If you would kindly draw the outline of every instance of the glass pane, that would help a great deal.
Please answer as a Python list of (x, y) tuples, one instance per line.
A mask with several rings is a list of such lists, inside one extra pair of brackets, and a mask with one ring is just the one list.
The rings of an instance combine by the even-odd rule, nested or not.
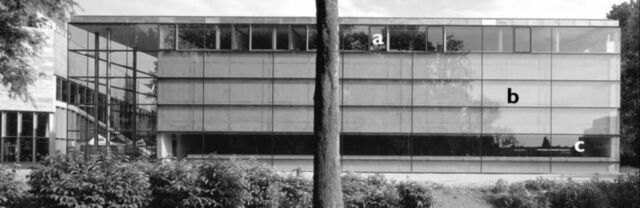
[(531, 28), (532, 36), (532, 52), (551, 52), (551, 46), (552, 42), (551, 35), (551, 28), (543, 27), (533, 27)]
[(217, 34), (217, 29), (215, 25), (205, 25), (204, 32), (205, 45), (205, 49), (217, 49), (217, 41), (218, 41), (216, 36)]
[(184, 24), (182, 25), (178, 25), (179, 27), (178, 31), (179, 31), (178, 35), (179, 41), (179, 49), (203, 49), (205, 41), (204, 34), (204, 24)]
[(427, 51), (432, 52), (440, 52), (444, 51), (444, 40), (443, 33), (444, 35), (443, 27), (428, 27), (428, 34)]
[(302, 51), (306, 50), (306, 26), (304, 25), (292, 25), (291, 28), (291, 38), (292, 49), (295, 50), (302, 50)]
[(215, 131), (260, 132), (272, 131), (272, 110), (270, 106), (207, 106), (204, 110), (204, 131)]
[(175, 47), (175, 26), (173, 25), (159, 25), (160, 50), (161, 49), (174, 49)]
[(274, 104), (307, 105), (313, 105), (313, 95), (315, 87), (313, 80), (277, 80), (274, 84)]
[[(412, 66), (416, 68), (415, 70), (419, 70), (418, 67), (412, 65), (412, 55), (404, 53), (388, 53), (372, 55), (367, 53), (343, 53), (341, 59), (343, 59), (343, 69), (340, 73), (344, 73), (343, 78), (356, 78), (379, 79), (411, 79)], [(422, 66), (422, 71), (424, 71), (424, 65)]]
[(344, 89), (343, 95), (344, 97), (343, 105), (391, 105), (395, 106), (400, 105), (411, 106), (411, 81), (387, 81), (363, 80), (359, 81), (353, 80), (348, 81), (343, 81)]
[(539, 107), (550, 106), (550, 81), (484, 81), (483, 86), (483, 106), (541, 106)]
[(232, 49), (237, 50), (248, 50), (249, 48), (249, 25), (234, 25), (233, 39), (232, 45)]
[(446, 41), (446, 51), (459, 51), (463, 52), (468, 51), (481, 51), (481, 36), (482, 32), (481, 27), (446, 27), (445, 30), (447, 43)]
[(554, 38), (554, 52), (583, 53), (619, 53), (620, 49), (620, 32), (619, 28), (579, 28), (553, 28)]
[(317, 42), (319, 41), (317, 36), (317, 29), (315, 25), (308, 25), (308, 49), (311, 50), (315, 50), (317, 47)]
[(620, 107), (620, 83), (596, 82), (553, 82), (553, 93), (552, 91), (553, 98), (552, 102), (553, 106), (574, 107)]
[(178, 144), (175, 148), (176, 152), (174, 152), (175, 156), (179, 158), (183, 158), (188, 157), (196, 159), (202, 157), (204, 144), (203, 135), (201, 134), (180, 134), (172, 133), (169, 137)]
[(482, 137), (482, 144), (483, 156), (496, 156), (519, 157), (549, 157), (550, 155), (549, 151), (551, 147), (550, 139), (550, 135), (531, 135), (509, 134), (497, 134), (495, 135), (486, 135)]
[(306, 106), (274, 106), (274, 110), (273, 114), (274, 118), (273, 122), (274, 127), (273, 131), (278, 132), (313, 132), (313, 108), (311, 104)]
[(163, 51), (158, 54), (158, 77), (202, 77), (203, 73), (204, 63), (203, 57), (201, 53), (194, 52), (180, 51)]
[(80, 25), (72, 24), (68, 24), (68, 32), (69, 36), (68, 43), (68, 48), (71, 49), (89, 49), (88, 42), (88, 38), (89, 32), (84, 28)]
[(135, 27), (135, 38), (136, 46), (138, 50), (155, 50), (159, 49), (160, 44), (161, 44), (159, 35), (158, 24), (136, 24)]
[(6, 137), (4, 138), (3, 139), (4, 143), (2, 144), (3, 152), (3, 162), (17, 162), (17, 155), (18, 149), (17, 138), (13, 137)]
[(342, 25), (340, 30), (341, 36), (341, 45), (343, 50), (367, 50), (369, 41), (369, 26)]
[(418, 81), (414, 81), (413, 94), (413, 105), (418, 106), (480, 106), (481, 86), (481, 81), (465, 81), (461, 80), (457, 81), (451, 80), (420, 80)]
[(231, 25), (219, 25), (217, 26), (219, 33), (220, 43), (220, 47), (219, 49), (225, 50), (229, 50), (231, 49), (232, 41), (232, 29)]
[(20, 151), (19, 149), (20, 155), (20, 161), (18, 162), (34, 162), (33, 159), (33, 138), (20, 138)]
[(410, 132), (411, 118), (411, 111), (409, 107), (346, 107), (342, 109), (343, 115), (343, 132), (389, 132), (408, 133)]
[(271, 104), (272, 92), (272, 80), (237, 80), (205, 80), (204, 88), (205, 104), (245, 104), (249, 105), (266, 104)]
[(370, 50), (375, 51), (386, 51), (388, 42), (387, 37), (387, 30), (385, 26), (371, 26), (370, 29), (371, 35)]
[(531, 32), (530, 28), (515, 27), (515, 51), (518, 52), (530, 52), (531, 46), (530, 48), (531, 40), (531, 36), (530, 32)]
[[(123, 24), (113, 25), (105, 24), (76, 24), (77, 27), (84, 31), (88, 34), (88, 38), (87, 47), (83, 47), (78, 49), (106, 49), (109, 47), (107, 43), (107, 36), (108, 30), (111, 35), (111, 40), (110, 45), (111, 49), (126, 50), (131, 50), (134, 46), (135, 35), (134, 32), (135, 30), (133, 25)], [(96, 38), (98, 38), (98, 45), (96, 48)], [(82, 36), (84, 32), (83, 32), (78, 35)], [(74, 29), (73, 33), (77, 32)]]
[(203, 104), (203, 84), (201, 80), (196, 81), (189, 79), (168, 79), (162, 80), (158, 83), (158, 104)]
[(480, 139), (476, 136), (454, 135), (412, 135), (413, 145), (412, 143), (413, 151), (413, 155), (418, 156), (481, 156), (480, 143)]
[(540, 80), (549, 80), (551, 77), (551, 57), (547, 54), (531, 54), (511, 53), (497, 54), (485, 53), (483, 56), (483, 79), (517, 79)]
[(582, 108), (554, 108), (552, 114), (552, 121), (553, 123), (552, 132), (560, 134), (619, 134), (619, 124), (620, 120), (617, 109)]
[(421, 79), (419, 78), (434, 79), (480, 79), (481, 75), (482, 59), (480, 54), (460, 53), (449, 53), (443, 54), (437, 53), (439, 54), (428, 54), (425, 56), (414, 56), (414, 78)]
[(409, 155), (409, 136), (395, 135), (343, 135), (341, 143), (342, 145), (342, 155)]
[(279, 134), (273, 136), (273, 155), (314, 155), (315, 140), (313, 135), (286, 134)]
[(21, 112), (22, 118), (22, 124), (20, 136), (23, 136), (32, 137), (34, 133), (34, 114), (29, 112), (23, 112), (22, 114)]
[(49, 139), (47, 138), (37, 138), (36, 141), (36, 162), (39, 162), (45, 159), (49, 154)]
[[(587, 135), (553, 135), (552, 139), (553, 153), (553, 157), (611, 157), (612, 151), (612, 140), (614, 140), (614, 137), (605, 136)], [(580, 152), (576, 151), (575, 147), (578, 142), (582, 142), (577, 147), (584, 149), (584, 152)]]
[(413, 132), (420, 133), (480, 133), (480, 117), (481, 115), (480, 108), (470, 107), (414, 107), (413, 112)]
[(47, 113), (36, 113), (37, 119), (36, 136), (39, 137), (48, 137), (49, 135), (49, 114)]
[(483, 51), (494, 52), (513, 52), (513, 28), (509, 27), (483, 27)]
[(267, 155), (271, 154), (271, 150), (272, 144), (271, 139), (271, 135), (265, 134), (236, 134), (232, 135), (218, 134), (204, 134), (204, 154), (238, 154), (245, 155), (243, 154), (256, 155)]
[(176, 132), (203, 131), (203, 107), (199, 106), (158, 106), (158, 131), (178, 131)]
[(269, 50), (273, 49), (273, 38), (274, 26), (270, 25), (253, 25), (251, 29), (252, 36), (251, 37), (252, 49), (263, 50)]
[(389, 26), (390, 30), (389, 32), (390, 38), (390, 46), (389, 46), (391, 50), (410, 51), (424, 51), (426, 46), (426, 26)]
[[(497, 108), (485, 107), (483, 110), (483, 132), (486, 133), (511, 134), (548, 134), (550, 130), (550, 123), (551, 121), (550, 108)], [(553, 122), (554, 126), (559, 123)], [(558, 133), (555, 129), (553, 133)]]
[(553, 54), (553, 64), (552, 68), (553, 76), (552, 76), (554, 80), (620, 80), (620, 55), (587, 54)]
[(279, 50), (289, 50), (289, 27), (286, 25), (279, 25), (277, 26), (276, 27), (276, 49)]

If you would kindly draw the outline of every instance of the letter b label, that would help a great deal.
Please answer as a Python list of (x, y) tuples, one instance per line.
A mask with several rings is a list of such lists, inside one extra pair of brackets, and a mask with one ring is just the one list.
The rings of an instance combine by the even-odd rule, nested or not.
[(517, 93), (513, 92), (512, 92), (511, 88), (508, 88), (507, 96), (508, 100), (509, 105), (510, 104), (514, 104), (518, 102), (519, 100), (519, 95)]

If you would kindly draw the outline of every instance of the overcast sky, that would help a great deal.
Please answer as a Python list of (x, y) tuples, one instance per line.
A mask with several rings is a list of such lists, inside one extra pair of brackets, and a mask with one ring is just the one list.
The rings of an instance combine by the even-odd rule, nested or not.
[[(341, 0), (339, 2), (340, 16), (395, 17), (479, 17), (524, 18), (575, 18), (604, 19), (613, 4), (618, 4), (626, 0)], [(80, 15), (159, 15), (182, 16), (315, 16), (315, 0), (77, 0), (81, 7), (76, 13)]]

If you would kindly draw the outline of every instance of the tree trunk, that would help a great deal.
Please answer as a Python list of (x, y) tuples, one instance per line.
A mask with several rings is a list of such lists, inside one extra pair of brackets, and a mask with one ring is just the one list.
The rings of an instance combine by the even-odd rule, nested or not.
[(341, 169), (339, 149), (339, 139), (341, 128), (339, 97), (339, 76), (338, 65), (339, 61), (338, 10), (338, 0), (316, 0), (318, 41), (316, 41), (317, 45), (316, 68), (314, 103), (314, 133), (316, 141), (314, 160), (314, 173), (313, 208), (342, 208), (343, 204), (340, 177)]

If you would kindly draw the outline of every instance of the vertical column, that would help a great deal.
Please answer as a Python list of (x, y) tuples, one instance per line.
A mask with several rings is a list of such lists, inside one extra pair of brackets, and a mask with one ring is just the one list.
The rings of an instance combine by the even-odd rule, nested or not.
[[(96, 153), (97, 153), (99, 146), (98, 147), (99, 141), (99, 113), (99, 90), (99, 40), (100, 38), (98, 32), (95, 32), (94, 35), (95, 44), (94, 53), (94, 85), (93, 106), (94, 126), (93, 139)], [(87, 142), (85, 152), (85, 157), (87, 153), (88, 155), (89, 146)]]
[[(106, 47), (107, 51), (106, 56), (106, 120), (106, 144), (105, 142), (106, 150), (107, 154), (110, 154), (110, 147), (111, 133), (109, 132), (111, 127), (110, 125), (111, 111), (110, 92), (111, 94), (110, 80), (111, 64), (110, 60), (111, 54), (110, 52), (111, 48), (111, 29), (107, 27), (107, 43)], [(135, 97), (135, 93), (134, 91), (134, 95)]]
[(4, 151), (5, 147), (4, 138), (6, 134), (6, 119), (5, 112), (0, 112), (0, 130), (1, 128), (0, 135), (0, 162), (4, 162)]
[[(61, 130), (60, 129), (55, 127), (58, 125), (56, 122), (56, 117), (62, 115), (56, 115), (57, 113), (53, 112), (55, 113), (50, 113), (48, 117), (47, 116), (48, 122), (49, 120), (47, 127), (46, 125), (46, 130), (48, 133), (49, 149), (48, 151), (49, 155), (56, 153), (60, 148), (59, 146), (58, 148), (57, 137), (57, 130)], [(65, 113), (66, 115), (66, 111), (64, 111)]]
[(170, 157), (176, 153), (172, 152), (173, 149), (173, 145), (170, 138), (168, 137), (167, 133), (157, 133), (156, 136), (156, 149), (157, 157), (161, 162), (165, 162), (169, 161)]

